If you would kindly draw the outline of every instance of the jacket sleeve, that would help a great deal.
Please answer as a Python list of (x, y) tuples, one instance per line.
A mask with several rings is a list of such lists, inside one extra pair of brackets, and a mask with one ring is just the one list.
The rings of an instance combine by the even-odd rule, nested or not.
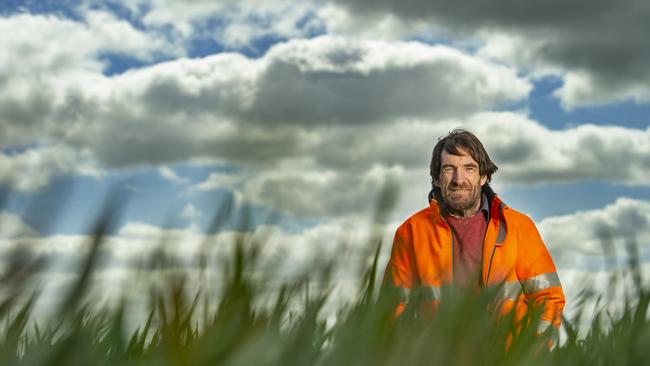
[(404, 226), (397, 229), (393, 242), (390, 257), (383, 278), (383, 286), (385, 291), (395, 300), (396, 304), (395, 315), (398, 316), (404, 311), (411, 295), (411, 291), (416, 283), (415, 267), (413, 249), (413, 243)]
[(556, 268), (550, 255), (535, 225), (531, 219), (524, 215), (525, 219), (521, 221), (518, 230), (519, 247), (516, 268), (516, 273), (528, 304), (534, 307), (543, 306), (538, 332), (542, 333), (552, 325), (558, 331), (561, 323), (561, 316), (565, 303), (565, 298)]

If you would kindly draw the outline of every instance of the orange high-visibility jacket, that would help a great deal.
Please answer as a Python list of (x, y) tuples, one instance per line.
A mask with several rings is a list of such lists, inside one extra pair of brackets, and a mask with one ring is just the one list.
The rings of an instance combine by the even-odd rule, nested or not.
[[(503, 299), (501, 311), (505, 313), (514, 309), (518, 318), (525, 314), (529, 305), (544, 306), (539, 331), (543, 331), (551, 325), (558, 329), (561, 322), (561, 313), (565, 303), (565, 298), (555, 266), (533, 221), (527, 216), (506, 206), (486, 183), (482, 191), (486, 195), (489, 206), (489, 219), (483, 245), (483, 255), (481, 275), (481, 282), (484, 287), (499, 285)], [(406, 220), (396, 231), (390, 258), (384, 277), (384, 283), (397, 289), (400, 295), (400, 302), (396, 310), (398, 316), (407, 305), (411, 290), (420, 290), (433, 308), (440, 299), (442, 286), (453, 284), (453, 251), (454, 239), (450, 228), (441, 215), (436, 198), (430, 197), (430, 206), (418, 212)]]

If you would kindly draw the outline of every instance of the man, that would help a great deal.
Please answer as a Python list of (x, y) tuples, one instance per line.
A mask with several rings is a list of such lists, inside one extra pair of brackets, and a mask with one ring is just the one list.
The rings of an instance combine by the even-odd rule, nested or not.
[(438, 141), (433, 151), (430, 167), (433, 188), (429, 195), (429, 206), (410, 217), (397, 229), (384, 279), (386, 285), (392, 285), (400, 294), (400, 302), (396, 310), (398, 315), (404, 311), (414, 290), (423, 295), (426, 301), (417, 305), (421, 309), (434, 308), (441, 299), (441, 288), (449, 285), (472, 290), (494, 286), (501, 289), (502, 312), (506, 313), (514, 309), (518, 318), (525, 314), (530, 305), (543, 307), (539, 333), (551, 326), (559, 328), (565, 299), (554, 264), (532, 220), (523, 214), (506, 206), (488, 184), (497, 168), (476, 136), (462, 129), (456, 129)]

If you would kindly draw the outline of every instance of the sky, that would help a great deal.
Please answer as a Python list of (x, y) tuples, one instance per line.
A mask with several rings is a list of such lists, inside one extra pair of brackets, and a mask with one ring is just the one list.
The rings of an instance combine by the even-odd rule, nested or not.
[[(503, 1), (345, 0), (295, 1), (279, 0), (172, 1), (3, 1), (0, 5), (0, 214), (0, 258), (19, 248), (30, 256), (50, 258), (50, 280), (65, 283), (88, 246), (88, 237), (106, 206), (116, 212), (107, 230), (105, 279), (115, 289), (128, 282), (137, 262), (161, 250), (191, 267), (202, 242), (211, 237), (218, 251), (240, 233), (265, 236), (264, 255), (283, 258), (304, 271), (311, 258), (342, 253), (341, 238), (364, 244), (372, 234), (372, 221), (384, 224), (379, 231), (385, 241), (379, 262), (385, 266), (394, 229), (409, 216), (427, 205), (429, 158), (437, 139), (459, 126), (477, 134), (499, 168), (490, 184), (507, 204), (533, 218), (554, 258), (571, 304), (589, 279), (597, 289), (607, 276), (626, 264), (631, 243), (637, 243), (641, 266), (650, 272), (650, 58), (645, 35), (650, 34), (650, 5), (644, 1), (507, 2)], [(389, 212), (376, 209), (386, 187), (399, 189)], [(367, 263), (363, 254), (340, 259), (350, 265)], [(350, 280), (355, 273), (342, 273), (340, 284)], [(161, 236), (175, 238), (161, 245)]]

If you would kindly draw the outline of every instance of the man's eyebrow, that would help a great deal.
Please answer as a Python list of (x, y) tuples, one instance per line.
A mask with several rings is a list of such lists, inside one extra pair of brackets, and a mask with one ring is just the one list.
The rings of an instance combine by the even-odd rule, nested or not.
[(478, 167), (478, 164), (473, 162), (469, 163), (463, 164), (464, 167)]

